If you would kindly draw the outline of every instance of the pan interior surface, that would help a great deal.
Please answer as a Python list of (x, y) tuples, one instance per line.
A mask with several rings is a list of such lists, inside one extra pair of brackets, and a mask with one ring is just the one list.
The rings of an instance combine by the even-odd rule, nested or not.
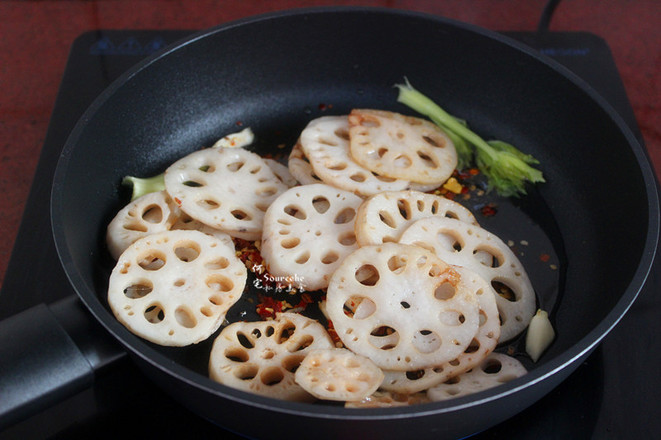
[[(220, 27), (198, 35), (138, 66), (103, 93), (76, 127), (61, 156), (53, 191), (54, 230), (58, 252), (75, 289), (97, 318), (131, 350), (154, 363), (174, 360), (176, 374), (199, 389), (211, 389), (214, 395), (233, 395), (205, 379), (211, 340), (183, 349), (157, 347), (136, 338), (113, 319), (106, 302), (107, 279), (113, 264), (104, 246), (105, 227), (128, 199), (119, 182), (126, 175), (146, 177), (162, 172), (171, 163), (189, 152), (212, 145), (218, 138), (249, 126), (256, 134), (255, 151), (286, 156), (305, 124), (317, 116), (348, 113), (352, 108), (375, 108), (413, 114), (397, 102), (394, 85), (408, 78), (415, 87), (470, 124), (472, 129), (486, 138), (504, 139), (540, 160), (546, 181), (520, 199), (495, 199), (501, 209), (495, 217), (480, 220), (484, 227), (502, 236), (514, 236), (537, 292), (540, 307), (550, 311), (558, 337), (538, 365), (528, 364), (535, 379), (550, 371), (545, 365), (580, 351), (596, 340), (595, 329), (607, 328), (625, 312), (644, 280), (639, 267), (651, 265), (649, 238), (656, 242), (658, 231), (658, 201), (651, 199), (650, 168), (642, 171), (643, 151), (594, 95), (553, 65), (492, 34), (438, 18), (405, 12), (350, 8), (274, 14)], [(229, 316), (236, 320), (249, 305), (241, 301)], [(541, 252), (552, 256), (555, 268), (539, 262)], [(324, 414), (323, 404), (308, 410)], [(417, 409), (404, 409), (400, 412), (412, 415)], [(334, 414), (343, 414), (341, 408), (333, 408)], [(520, 340), (512, 345), (521, 351)]]

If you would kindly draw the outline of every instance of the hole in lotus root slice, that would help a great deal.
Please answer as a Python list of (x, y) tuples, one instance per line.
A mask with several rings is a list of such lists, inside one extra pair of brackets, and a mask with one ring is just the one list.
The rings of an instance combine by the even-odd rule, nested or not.
[(210, 198), (203, 198), (205, 199), (200, 199), (195, 202), (197, 206), (207, 211), (211, 211), (219, 209), (221, 206), (221, 202), (218, 201)]
[(282, 382), (284, 378), (284, 374), (281, 368), (273, 366), (265, 369), (258, 375), (260, 379), (263, 384), (269, 386), (273, 386), (278, 384)]
[(187, 262), (191, 262), (195, 260), (199, 257), (200, 253), (200, 248), (199, 244), (193, 241), (178, 242), (174, 249), (174, 253), (180, 261)]
[(441, 347), (442, 343), (442, 339), (439, 335), (434, 332), (430, 330), (418, 330), (413, 336), (412, 344), (419, 352), (424, 353), (432, 353), (436, 351)]
[(166, 262), (166, 257), (164, 253), (156, 250), (150, 249), (147, 253), (141, 256), (138, 260), (138, 265), (143, 269), (147, 271), (156, 271), (160, 269), (165, 266)]
[(452, 327), (457, 327), (461, 325), (465, 322), (465, 317), (461, 312), (454, 310), (443, 310), (439, 315), (439, 321), (443, 323), (445, 326)]
[(358, 282), (364, 286), (374, 286), (379, 282), (380, 276), (378, 269), (374, 265), (370, 264), (362, 264), (355, 272), (355, 278)]
[(198, 188), (206, 186), (206, 183), (200, 181), (194, 180), (187, 180), (182, 182), (183, 185), (189, 187), (194, 188)]
[(268, 197), (276, 195), (279, 191), (278, 187), (272, 186), (264, 186), (256, 189), (255, 192), (256, 195), (261, 198)]
[(299, 206), (294, 205), (290, 204), (290, 205), (285, 206), (283, 210), (288, 215), (297, 219), (302, 220), (306, 220), (307, 216), (304, 210)]
[(236, 333), (236, 338), (238, 342), (239, 342), (241, 346), (247, 349), (251, 349), (255, 347), (255, 346), (251, 338), (244, 333), (245, 332), (241, 330)]
[(299, 245), (301, 240), (297, 237), (290, 237), (283, 239), (280, 243), (280, 245), (285, 249), (292, 249)]
[(198, 324), (193, 312), (186, 306), (180, 306), (175, 309), (174, 316), (178, 324), (185, 328), (193, 328)]
[(450, 300), (454, 297), (457, 291), (456, 287), (452, 283), (448, 281), (444, 281), (438, 285), (434, 291), (434, 297), (439, 300), (446, 301)]
[(451, 231), (442, 230), (437, 232), (435, 243), (443, 249), (449, 251), (453, 251), (460, 252), (464, 246), (461, 236)]
[(234, 161), (227, 164), (226, 166), (229, 171), (234, 173), (237, 172), (245, 165), (245, 161), (239, 160), (238, 161)]
[(206, 280), (206, 285), (214, 291), (221, 292), (231, 292), (234, 288), (234, 282), (228, 277), (224, 275), (220, 274), (213, 274), (208, 276)]
[(482, 247), (479, 247), (473, 250), (473, 256), (477, 262), (487, 267), (496, 268), (502, 266), (504, 261), (504, 257), (501, 252), (494, 249)]
[(394, 229), (397, 228), (397, 224), (389, 212), (384, 211), (380, 211), (382, 212), (379, 212), (379, 220), (384, 224), (390, 228)]
[(252, 216), (251, 214), (242, 209), (236, 209), (231, 211), (231, 214), (235, 219), (243, 221), (251, 221), (253, 217)]
[(318, 196), (314, 198), (313, 197), (312, 204), (313, 208), (320, 214), (326, 213), (325, 212), (329, 209), (331, 205), (329, 201), (326, 197), (322, 196)]
[(216, 306), (221, 306), (225, 303), (224, 302), (223, 296), (218, 294), (214, 294), (214, 295), (209, 296), (208, 301), (209, 299), (209, 302)]
[(369, 341), (371, 345), (381, 350), (391, 350), (395, 348), (399, 343), (400, 337), (398, 332), (393, 328), (389, 326), (379, 326), (370, 332), (370, 336)]
[(163, 222), (164, 216), (163, 210), (160, 205), (153, 204), (145, 207), (141, 216), (142, 220), (148, 223), (153, 224), (157, 224)]
[(338, 241), (341, 245), (346, 246), (352, 246), (356, 244), (356, 237), (354, 232), (350, 231), (343, 234), (338, 237)]
[(350, 179), (354, 181), (355, 182), (362, 183), (366, 181), (367, 180), (367, 176), (366, 173), (355, 173), (350, 176)]
[(329, 251), (322, 256), (321, 261), (322, 263), (327, 265), (336, 262), (340, 257), (340, 256), (337, 252), (333, 251)]
[(367, 319), (375, 313), (376, 309), (376, 305), (371, 299), (363, 297), (353, 296), (346, 301), (344, 305), (344, 311), (347, 317), (351, 317), (355, 319)]
[(407, 257), (398, 255), (394, 255), (388, 259), (387, 265), (390, 270), (395, 273), (400, 273), (404, 271), (406, 267), (407, 263)]
[(294, 261), (298, 264), (302, 265), (308, 262), (311, 256), (311, 254), (309, 250), (305, 250), (296, 257)]
[(209, 261), (204, 264), (205, 269), (213, 271), (217, 270), (221, 270), (226, 268), (229, 267), (230, 263), (228, 259), (224, 257), (219, 257), (217, 258)]
[(131, 284), (123, 290), (125, 296), (130, 299), (138, 299), (144, 297), (153, 291), (153, 284), (150, 280), (143, 279), (142, 280), (136, 281)]
[(299, 367), (305, 356), (303, 354), (293, 353), (295, 354), (290, 354), (285, 357), (282, 362), (281, 365), (283, 369), (291, 373), (295, 373)]
[(237, 378), (244, 381), (248, 381), (252, 380), (256, 377), (259, 372), (259, 366), (252, 364), (244, 364), (246, 365), (241, 365), (237, 368), (233, 369), (233, 373), (235, 376)]
[(517, 297), (515, 292), (505, 281), (495, 280), (491, 280), (491, 284), (495, 292), (501, 297), (511, 302), (517, 302)]
[(412, 160), (411, 159), (408, 155), (398, 155), (393, 161), (394, 167), (397, 168), (410, 168), (413, 164)]
[(165, 314), (163, 309), (160, 304), (152, 304), (147, 307), (143, 313), (144, 317), (149, 323), (153, 324), (157, 324), (161, 322), (165, 319)]
[(421, 160), (421, 163), (430, 168), (435, 169), (433, 168), (438, 168), (438, 164), (431, 155), (429, 155), (422, 150), (418, 150), (416, 153)]
[(224, 356), (229, 360), (233, 362), (237, 362), (242, 363), (247, 362), (250, 358), (248, 351), (242, 347), (228, 347), (224, 352)]
[(356, 212), (356, 208), (348, 207), (341, 210), (335, 217), (333, 221), (336, 224), (346, 224), (351, 222), (355, 218)]

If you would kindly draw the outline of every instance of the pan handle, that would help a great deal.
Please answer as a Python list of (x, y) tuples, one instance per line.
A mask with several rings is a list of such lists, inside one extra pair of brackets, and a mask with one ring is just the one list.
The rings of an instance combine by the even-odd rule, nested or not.
[(96, 374), (126, 357), (126, 353), (117, 342), (112, 339), (93, 318), (74, 294), (49, 305), (41, 304), (0, 321), (0, 431), (65, 399), (90, 387)]

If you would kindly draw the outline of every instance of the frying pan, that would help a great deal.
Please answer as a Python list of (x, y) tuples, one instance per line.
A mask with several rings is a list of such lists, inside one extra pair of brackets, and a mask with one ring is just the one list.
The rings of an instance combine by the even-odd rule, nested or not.
[[(581, 80), (551, 60), (499, 34), (438, 17), (389, 9), (357, 8), (319, 8), (281, 12), (238, 21), (198, 33), (145, 60), (113, 83), (83, 115), (64, 147), (56, 170), (51, 201), (54, 239), (64, 270), (86, 310), (123, 347), (145, 374), (197, 414), (244, 436), (258, 438), (300, 437), (459, 438), (487, 429), (531, 405), (567, 377), (618, 322), (642, 288), (655, 256), (659, 234), (659, 204), (656, 181), (644, 150), (614, 110)], [(502, 199), (490, 194), (487, 199), (498, 206), (498, 215), (479, 219), (485, 228), (526, 245), (522, 257), (537, 292), (539, 306), (550, 311), (557, 338), (535, 365), (522, 355), (522, 340), (513, 341), (506, 346), (524, 361), (530, 373), (496, 388), (453, 400), (410, 407), (351, 410), (338, 405), (283, 402), (225, 387), (207, 378), (206, 367), (211, 340), (186, 348), (158, 347), (135, 336), (114, 319), (105, 300), (108, 276), (113, 264), (103, 244), (106, 225), (128, 200), (119, 183), (124, 175), (150, 176), (161, 172), (173, 161), (247, 125), (256, 133), (255, 152), (283, 154), (309, 120), (322, 115), (347, 113), (352, 108), (379, 108), (411, 114), (409, 110), (396, 102), (395, 85), (405, 78), (452, 113), (465, 119), (482, 137), (504, 139), (539, 159), (547, 182), (532, 188), (521, 199)], [(229, 320), (241, 319), (255, 305), (241, 300), (228, 315)], [(550, 255), (553, 268), (539, 263), (539, 253)], [(34, 329), (34, 322), (17, 326)]]

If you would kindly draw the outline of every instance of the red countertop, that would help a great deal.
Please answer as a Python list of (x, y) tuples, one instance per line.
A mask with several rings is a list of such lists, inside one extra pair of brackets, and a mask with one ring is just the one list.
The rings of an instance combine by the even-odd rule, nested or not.
[[(386, 0), (380, 1), (226, 0), (166, 1), (144, 0), (56, 1), (0, 1), (0, 195), (0, 287), (3, 280), (26, 202), (71, 44), (83, 32), (95, 29), (201, 29), (255, 14), (292, 8), (328, 5), (357, 5), (387, 7), (432, 13), (499, 31), (535, 31), (546, 0)], [(551, 31), (587, 31), (602, 37), (610, 47), (619, 70), (657, 174), (661, 176), (661, 10), (658, 0), (566, 0), (558, 5), (550, 25)]]

